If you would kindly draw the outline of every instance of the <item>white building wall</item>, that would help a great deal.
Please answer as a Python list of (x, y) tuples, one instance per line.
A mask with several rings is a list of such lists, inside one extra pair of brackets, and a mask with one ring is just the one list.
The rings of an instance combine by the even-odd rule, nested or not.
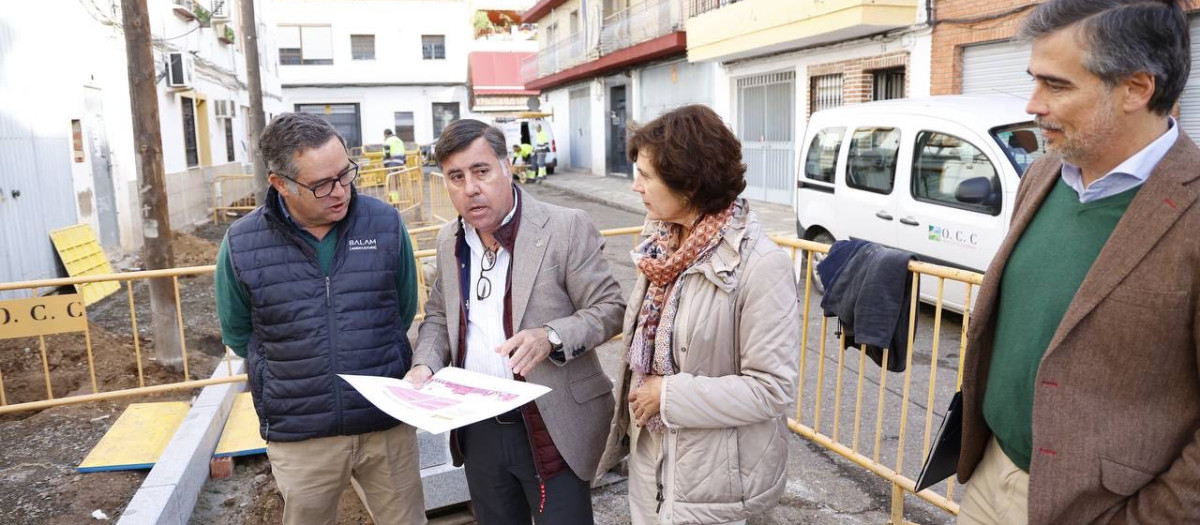
[(758, 59), (751, 59), (722, 65), (716, 90), (717, 112), (732, 125), (737, 122), (736, 106), (736, 82), (738, 78), (779, 71), (796, 71), (796, 100), (795, 135), (797, 142), (803, 137), (807, 121), (805, 117), (809, 101), (807, 68), (835, 62), (879, 56), (900, 52), (909, 52), (908, 79), (910, 97), (928, 96), (930, 91), (931, 63), (931, 29), (922, 29), (911, 32), (891, 35), (885, 38), (876, 38), (851, 41), (816, 49), (784, 54)]
[[(331, 26), (333, 65), (281, 65), (279, 79), (286, 88), (317, 85), (384, 84), (433, 85), (451, 83), (466, 84), (467, 55), (473, 44), (471, 19), (472, 13), (467, 2), (460, 0), (444, 1), (420, 0), (364, 1), (330, 0), (302, 2), (275, 0), (276, 26), (307, 25)], [(352, 60), (351, 35), (375, 35), (375, 60)], [(422, 59), (422, 35), (445, 35), (446, 59), (428, 60)], [(278, 58), (278, 47), (269, 51)]]
[[(85, 102), (91, 93), (102, 105), (103, 130), (96, 130), (107, 139), (119, 235), (118, 245), (104, 245), (110, 256), (139, 249), (142, 243), (141, 207), (139, 201), (125, 38), (120, 28), (120, 0), (44, 0), (15, 3), (0, 11), (0, 24), (19, 29), (13, 42), (2, 44), (0, 110), (30, 124), (35, 133), (62, 139), (62, 156), (69, 164), (71, 197), (53, 203), (68, 208), (75, 222), (86, 222), (100, 235), (99, 210), (90, 151), (81, 162), (75, 162), (71, 138), (71, 121), (78, 118), (83, 126), (85, 150), (93, 145), (89, 127), (96, 121)], [(174, 228), (182, 227), (208, 217), (206, 170), (201, 170), (182, 187), (176, 184), (180, 174), (188, 175), (184, 160), (182, 121), (175, 90), (166, 86), (163, 52), (175, 50), (194, 54), (197, 63), (194, 90), (198, 97), (236, 99), (239, 111), (234, 126), (236, 162), (247, 161), (246, 113), (241, 108), (249, 105), (243, 53), (239, 50), (241, 35), (237, 0), (232, 0), (229, 11), (238, 42), (229, 45), (218, 42), (214, 28), (200, 28), (198, 22), (185, 20), (173, 13), (171, 0), (149, 0), (150, 28), (157, 42), (154, 52), (158, 81), (160, 123), (164, 167), (168, 175), (168, 191)], [(262, 75), (267, 111), (279, 112), (282, 99), (271, 56), (264, 54)], [(211, 114), (209, 143), (212, 151), (212, 164), (227, 164), (223, 126)], [(270, 41), (272, 24), (259, 23), (260, 39)], [(259, 21), (270, 20), (269, 10), (258, 0)], [(0, 258), (9, 256), (6, 246), (0, 248)]]
[(287, 88), (286, 99), (289, 105), (286, 111), (293, 111), (296, 104), (359, 104), (363, 141), (364, 145), (382, 143), (384, 129), (395, 128), (394, 112), (413, 112), (415, 140), (420, 144), (434, 143), (432, 103), (459, 102), (460, 118), (470, 118), (466, 85), (430, 85), (425, 86), (353, 87), (324, 88), (320, 87)]
[[(413, 112), (415, 138), (418, 144), (434, 143), (432, 103), (458, 102), (460, 118), (473, 118), (466, 91), (468, 53), (482, 45), (473, 38), (473, 3), (465, 0), (382, 0), (369, 2), (340, 0), (301, 2), (275, 0), (275, 27), (298, 25), (323, 25), (331, 27), (332, 65), (281, 65), (279, 78), (284, 90), (283, 111), (294, 111), (297, 104), (359, 103), (362, 144), (382, 143), (382, 130), (395, 127), (395, 112)], [(352, 60), (351, 35), (375, 35), (375, 60)], [(422, 53), (422, 35), (443, 35), (445, 39), (445, 59), (424, 60)], [(268, 52), (278, 61), (278, 41)], [(504, 42), (490, 47), (512, 46), (515, 42)]]
[(591, 88), (592, 112), (590, 121), (592, 130), (591, 143), (592, 152), (591, 157), (592, 164), (591, 171), (596, 174), (607, 174), (607, 130), (609, 119), (607, 111), (608, 100), (606, 95), (607, 89), (604, 78), (593, 78), (590, 82)]
[(550, 121), (554, 139), (557, 147), (556, 156), (559, 166), (556, 170), (570, 166), (570, 151), (578, 142), (572, 134), (570, 126), (570, 114), (569, 89), (565, 87), (541, 93), (541, 111), (552, 114)]

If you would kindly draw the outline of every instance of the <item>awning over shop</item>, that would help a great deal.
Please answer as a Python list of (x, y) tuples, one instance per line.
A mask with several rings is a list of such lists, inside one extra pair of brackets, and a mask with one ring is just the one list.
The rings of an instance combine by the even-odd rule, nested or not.
[(520, 70), (524, 60), (536, 53), (508, 52), (474, 52), (469, 55), (469, 70), (471, 87), (475, 95), (537, 95), (539, 91), (525, 89)]

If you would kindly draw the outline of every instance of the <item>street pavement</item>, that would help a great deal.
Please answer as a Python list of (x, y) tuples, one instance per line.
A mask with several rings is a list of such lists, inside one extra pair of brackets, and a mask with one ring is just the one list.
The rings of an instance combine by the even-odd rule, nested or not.
[[(640, 196), (631, 189), (631, 180), (622, 178), (601, 176), (577, 171), (561, 171), (553, 175), (548, 176), (539, 184), (525, 186), (553, 188), (570, 195), (575, 199), (597, 203), (634, 214), (640, 217), (644, 216), (645, 211)], [(751, 200), (750, 207), (758, 216), (759, 220), (770, 234), (796, 236), (796, 222), (792, 206)]]
[[(749, 520), (749, 525), (804, 524), (882, 524), (887, 522), (892, 486), (875, 475), (810, 440), (794, 435), (790, 438), (787, 488), (779, 507)], [(906, 387), (904, 374), (888, 373), (883, 390), (884, 406), (879, 437), (879, 461), (895, 470), (898, 453), (898, 437), (903, 415), (907, 426), (902, 474), (915, 478), (924, 456), (924, 435), (927, 407), (934, 407), (928, 425), (935, 433), (954, 389), (961, 332), (960, 316), (947, 312), (941, 316), (937, 332), (938, 354), (933, 353), (935, 316), (933, 308), (923, 304), (919, 314), (913, 354), (907, 410), (901, 400)], [(868, 359), (863, 364), (863, 380), (860, 392), (858, 352), (838, 352), (833, 322), (825, 328), (825, 346), (822, 352), (820, 296), (815, 294), (809, 300), (809, 334), (804, 354), (803, 423), (813, 427), (818, 395), (822, 409), (820, 431), (831, 434), (836, 419), (840, 442), (851, 444), (855, 432), (855, 409), (860, 406), (858, 450), (873, 456), (881, 369)], [(541, 201), (586, 210), (600, 230), (640, 225), (645, 218), (640, 198), (630, 189), (628, 180), (569, 172), (551, 175), (540, 184), (528, 184), (523, 187)], [(597, 489), (594, 496), (597, 524), (629, 524), (625, 481)], [(626, 297), (636, 277), (629, 253), (634, 243), (633, 237), (609, 237), (605, 255)], [(795, 236), (795, 222), (791, 207), (754, 201), (751, 206), (769, 232)], [(906, 519), (924, 525), (953, 523), (952, 516), (910, 495), (906, 497)], [(616, 374), (621, 341), (612, 341), (596, 349), (609, 376)], [(937, 386), (930, 406), (928, 387), (931, 369)], [(843, 387), (840, 398), (835, 394), (840, 370)], [(962, 493), (961, 487), (955, 487), (955, 500)], [(944, 495), (944, 484), (934, 487)]]

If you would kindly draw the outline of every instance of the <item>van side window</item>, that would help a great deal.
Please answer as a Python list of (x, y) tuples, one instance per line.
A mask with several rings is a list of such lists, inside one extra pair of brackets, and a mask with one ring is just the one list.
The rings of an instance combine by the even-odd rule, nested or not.
[(814, 136), (807, 153), (804, 170), (806, 178), (833, 184), (837, 157), (841, 146), (845, 128), (825, 128)]
[(849, 187), (884, 194), (890, 194), (893, 188), (900, 137), (899, 129), (890, 128), (860, 128), (855, 131), (851, 139), (847, 162), (846, 181)]
[(916, 200), (998, 216), (1001, 210), (1002, 190), (997, 170), (985, 154), (978, 148), (963, 139), (949, 135), (922, 130), (916, 137), (912, 174), (912, 195)]

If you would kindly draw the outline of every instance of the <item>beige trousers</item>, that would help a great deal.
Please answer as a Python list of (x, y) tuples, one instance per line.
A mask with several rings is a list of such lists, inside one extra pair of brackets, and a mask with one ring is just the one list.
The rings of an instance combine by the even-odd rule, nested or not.
[[(632, 525), (669, 525), (670, 506), (673, 499), (673, 479), (663, 479), (665, 501), (660, 512), (658, 512), (657, 491), (657, 472), (660, 453), (667, 453), (664, 463), (671, 461), (670, 454), (663, 450), (663, 434), (652, 432), (638, 427), (630, 408), (631, 420), (629, 429), (630, 445), (630, 454), (628, 462), (628, 494)], [(745, 525), (745, 519), (724, 525)]]
[(1029, 475), (1014, 464), (1006, 455), (994, 437), (992, 437), (982, 459), (972, 475), (966, 487), (957, 521), (958, 525), (1026, 525), (1028, 521), (1028, 497)]
[(352, 483), (376, 525), (422, 525), (426, 523), (423, 494), (419, 470), (419, 455), (415, 429), (404, 423), (391, 429), (359, 435), (325, 437), (296, 442), (272, 442), (268, 444), (268, 454), (273, 474), (284, 500), (283, 525), (335, 525), (339, 500), (348, 483)]

